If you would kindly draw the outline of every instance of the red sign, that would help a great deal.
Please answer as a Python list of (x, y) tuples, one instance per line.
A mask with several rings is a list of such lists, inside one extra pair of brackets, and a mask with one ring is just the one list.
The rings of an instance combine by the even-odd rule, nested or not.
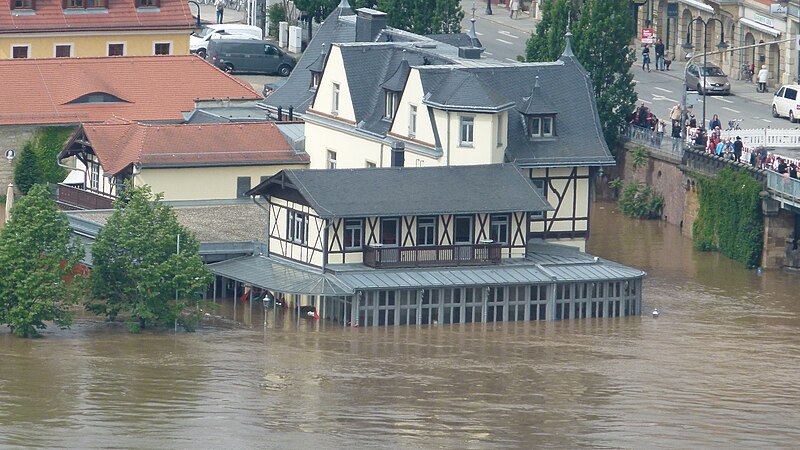
[(654, 42), (654, 29), (652, 28), (642, 28), (641, 31), (641, 40), (642, 44), (653, 44)]

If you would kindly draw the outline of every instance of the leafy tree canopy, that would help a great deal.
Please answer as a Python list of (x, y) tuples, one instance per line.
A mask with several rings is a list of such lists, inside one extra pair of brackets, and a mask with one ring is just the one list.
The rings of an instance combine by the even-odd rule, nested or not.
[(599, 115), (605, 138), (609, 146), (613, 148), (619, 144), (621, 130), (637, 99), (630, 68), (634, 60), (633, 52), (628, 46), (634, 34), (629, 0), (588, 0), (582, 3), (574, 0), (555, 0), (543, 3), (542, 20), (527, 43), (526, 61), (554, 61), (564, 50), (564, 38), (570, 23), (574, 24), (572, 47), (577, 58), (589, 74), (592, 80)]
[(57, 209), (46, 187), (37, 183), (14, 205), (11, 217), (0, 234), (0, 323), (10, 326), (15, 335), (26, 337), (39, 336), (39, 331), (46, 328), (45, 322), (51, 321), (63, 329), (71, 325), (72, 317), (70, 309), (84, 293), (83, 273), (73, 274), (84, 254), (80, 245), (71, 238), (72, 234), (66, 216)]
[(113, 321), (122, 313), (131, 316), (130, 328), (135, 332), (149, 325), (171, 325), (175, 320), (187, 330), (192, 330), (197, 319), (191, 307), (196, 306), (200, 300), (200, 294), (207, 288), (212, 276), (206, 269), (199, 255), (199, 244), (191, 232), (179, 223), (173, 210), (161, 202), (162, 194), (153, 195), (149, 187), (132, 187), (128, 183), (119, 199), (115, 201), (114, 212), (98, 235), (92, 251), (94, 267), (92, 273), (94, 300), (86, 304), (88, 310), (105, 316)]

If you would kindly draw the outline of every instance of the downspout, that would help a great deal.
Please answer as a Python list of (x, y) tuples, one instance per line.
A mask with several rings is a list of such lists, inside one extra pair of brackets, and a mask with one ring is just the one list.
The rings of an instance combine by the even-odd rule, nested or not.
[(446, 129), (447, 135), (447, 151), (446, 166), (450, 166), (450, 151), (451, 153), (450, 144), (451, 137), (450, 135), (451, 131), (450, 130), (450, 112), (448, 109), (447, 114), (447, 131)]
[(266, 256), (269, 256), (270, 252), (270, 245), (269, 226), (270, 220), (269, 213), (269, 209), (265, 207), (257, 201), (256, 195), (252, 195), (251, 197), (254, 203), (260, 208), (266, 212), (266, 219), (265, 234), (266, 238), (265, 242), (266, 252)]
[(383, 164), (383, 155), (384, 145), (382, 141), (380, 144), (380, 153), (379, 158), (380, 160), (379, 167), (384, 167)]

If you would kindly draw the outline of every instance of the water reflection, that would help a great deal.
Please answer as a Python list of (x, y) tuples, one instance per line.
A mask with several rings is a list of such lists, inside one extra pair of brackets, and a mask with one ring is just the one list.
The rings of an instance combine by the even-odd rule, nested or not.
[(346, 328), (332, 323), (299, 321), (268, 312), (266, 328), (262, 308), (226, 300), (199, 332), (191, 334), (153, 333), (130, 335), (120, 328), (85, 319), (67, 332), (50, 331), (45, 339), (21, 341), (0, 330), (0, 446), (104, 448), (150, 448), (179, 447), (354, 448), (442, 447), (447, 448), (574, 447), (794, 447), (800, 438), (800, 390), (796, 384), (800, 352), (796, 273), (769, 272), (759, 275), (714, 254), (695, 253), (677, 229), (658, 223), (624, 220), (607, 204), (595, 209), (590, 251), (649, 271), (645, 286), (646, 311), (657, 305), (663, 314), (657, 321), (647, 316), (544, 323), (472, 324), (432, 327)]

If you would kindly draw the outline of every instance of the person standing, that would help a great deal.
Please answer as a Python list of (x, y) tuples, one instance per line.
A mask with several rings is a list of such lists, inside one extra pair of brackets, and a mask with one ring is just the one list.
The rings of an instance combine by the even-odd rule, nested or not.
[(740, 162), (743, 149), (743, 144), (740, 136), (736, 136), (736, 140), (733, 144), (734, 154), (734, 159), (736, 162)]
[(672, 123), (672, 133), (671, 133), (673, 140), (672, 151), (678, 153), (681, 149), (681, 134), (682, 128), (679, 120), (674, 120), (673, 118)]
[(757, 76), (759, 93), (760, 92), (766, 92), (766, 85), (768, 77), (768, 72), (766, 68), (766, 65), (762, 65), (762, 67)]
[(656, 60), (656, 69), (661, 71), (665, 70), (664, 61), (665, 47), (660, 37), (654, 47)]
[(647, 44), (646, 43), (642, 51), (642, 69), (643, 71), (647, 70), (647, 72), (650, 72), (650, 50)]
[(721, 130), (721, 123), (719, 119), (718, 114), (714, 114), (713, 117), (709, 123), (709, 130), (716, 130), (714, 129), (720, 128)]
[(518, 19), (519, 11), (519, 0), (511, 0), (510, 7), (510, 18), (514, 20), (515, 12), (516, 14)]
[(225, 1), (223, 0), (215, 0), (214, 5), (216, 9), (216, 20), (217, 24), (221, 24), (223, 22), (224, 8)]

